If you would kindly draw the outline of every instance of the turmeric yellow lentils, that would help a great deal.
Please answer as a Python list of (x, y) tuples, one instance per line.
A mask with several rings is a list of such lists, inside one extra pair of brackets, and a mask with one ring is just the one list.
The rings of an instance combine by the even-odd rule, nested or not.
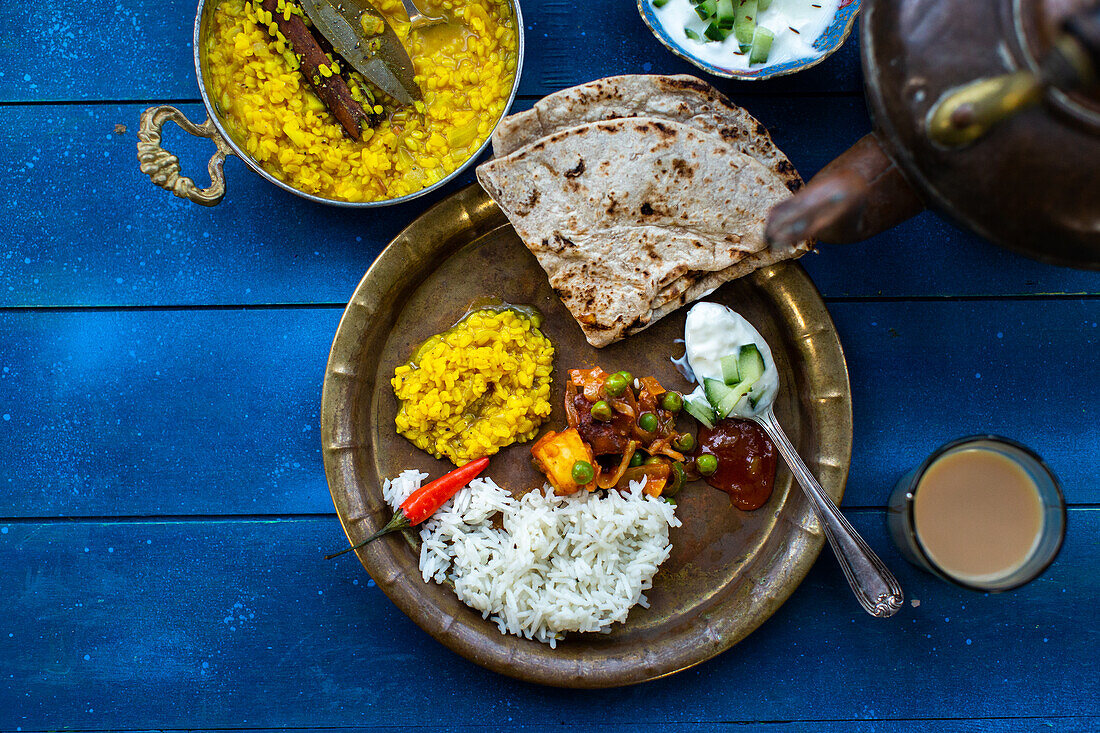
[(391, 384), (402, 405), (395, 419), (397, 431), (422, 449), (440, 458), (445, 456), (459, 466), (477, 458), (495, 454), (501, 447), (533, 438), (542, 422), (552, 413), (549, 398), (554, 349), (532, 319), (513, 310), (476, 310), (452, 328), (425, 341), (409, 363), (397, 367)]

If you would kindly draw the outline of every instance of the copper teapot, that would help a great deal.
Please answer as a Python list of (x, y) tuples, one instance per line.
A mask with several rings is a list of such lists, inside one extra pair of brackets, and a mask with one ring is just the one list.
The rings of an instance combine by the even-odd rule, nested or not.
[(1100, 270), (1100, 0), (869, 0), (861, 22), (862, 57), (867, 99), (876, 129), (823, 169), (798, 194), (773, 209), (766, 229), (769, 242), (782, 243), (813, 237), (836, 243), (857, 241), (894, 226), (928, 206), (994, 242), (1037, 259), (1063, 265)]

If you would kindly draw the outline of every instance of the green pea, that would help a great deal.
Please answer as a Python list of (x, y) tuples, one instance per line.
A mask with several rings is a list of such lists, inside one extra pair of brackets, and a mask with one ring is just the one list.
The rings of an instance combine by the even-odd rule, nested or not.
[(632, 455), (629, 463), (629, 467), (636, 467), (641, 466), (645, 462), (645, 458), (643, 454), (639, 451), (635, 451)]
[(696, 466), (699, 473), (704, 476), (708, 476), (712, 475), (717, 471), (718, 465), (718, 460), (713, 454), (702, 454), (696, 458)]
[(641, 414), (638, 419), (638, 424), (641, 429), (646, 432), (652, 432), (656, 430), (658, 426), (658, 419), (656, 415), (649, 412)]
[(599, 400), (590, 407), (592, 419), (604, 422), (611, 420), (612, 416), (612, 410), (608, 402), (603, 400)]
[(622, 395), (630, 384), (629, 374), (622, 372), (618, 372), (609, 376), (605, 382), (604, 387), (608, 394), (613, 397), (618, 397)]
[(675, 414), (680, 412), (683, 407), (683, 397), (679, 392), (669, 391), (663, 395), (661, 404), (663, 408)]
[(643, 462), (647, 465), (657, 465), (665, 463), (665, 459), (664, 459), (659, 456), (651, 456)]
[(674, 441), (673, 446), (676, 450), (684, 453), (688, 453), (693, 451), (696, 445), (695, 437), (690, 433), (683, 433)]
[(571, 471), (573, 480), (578, 484), (584, 485), (589, 483), (594, 480), (595, 476), (594, 468), (590, 462), (583, 460), (579, 460), (574, 463)]

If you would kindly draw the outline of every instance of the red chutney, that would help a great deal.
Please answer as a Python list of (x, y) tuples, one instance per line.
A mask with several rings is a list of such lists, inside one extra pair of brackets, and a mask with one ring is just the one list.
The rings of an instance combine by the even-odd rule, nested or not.
[(777, 450), (762, 428), (749, 420), (727, 419), (718, 422), (713, 429), (700, 426), (695, 456), (705, 453), (713, 454), (718, 460), (718, 468), (714, 474), (704, 478), (709, 485), (729, 494), (732, 505), (746, 511), (758, 509), (766, 503), (772, 493), (777, 464)]

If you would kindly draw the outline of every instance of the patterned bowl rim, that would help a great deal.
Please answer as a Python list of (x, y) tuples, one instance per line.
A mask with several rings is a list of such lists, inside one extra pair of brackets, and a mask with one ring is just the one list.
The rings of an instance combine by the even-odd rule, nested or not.
[(677, 56), (689, 62), (705, 72), (722, 78), (758, 81), (793, 74), (813, 67), (819, 64), (842, 47), (851, 33), (857, 16), (862, 6), (862, 0), (842, 0), (833, 21), (823, 34), (814, 43), (815, 47), (820, 40), (832, 36), (838, 21), (843, 21), (842, 32), (821, 55), (813, 58), (799, 59), (772, 66), (765, 65), (756, 71), (724, 69), (694, 57), (686, 50), (672, 42), (659, 22), (655, 18), (652, 0), (637, 0), (638, 11), (643, 21), (660, 43)]

